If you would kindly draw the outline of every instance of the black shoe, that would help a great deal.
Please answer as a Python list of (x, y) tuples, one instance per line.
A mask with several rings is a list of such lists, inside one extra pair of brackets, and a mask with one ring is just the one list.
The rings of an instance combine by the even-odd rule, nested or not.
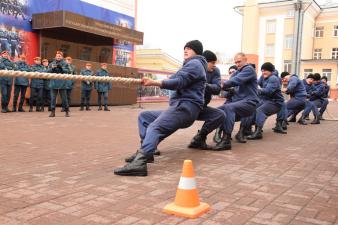
[(222, 138), (220, 142), (216, 144), (217, 145), (210, 150), (217, 151), (231, 150), (231, 135), (229, 135), (225, 134)]
[(287, 128), (288, 122), (284, 120), (283, 120), (281, 124), (283, 130), (287, 130)]
[(51, 112), (49, 116), (50, 117), (55, 117), (55, 110), (51, 110)]
[(88, 107), (87, 106), (86, 111), (90, 111), (92, 110)]
[(101, 111), (102, 109), (101, 105), (98, 109), (98, 111)]
[(217, 128), (214, 135), (213, 140), (216, 144), (217, 143), (221, 142), (223, 134), (223, 131), (219, 128)]
[(293, 114), (289, 120), (287, 121), (290, 122), (296, 122), (296, 115)]
[(48, 111), (51, 111), (51, 109), (52, 108), (48, 107)]
[(65, 109), (63, 108), (62, 107), (61, 112), (65, 112)]
[[(125, 158), (125, 162), (129, 163), (133, 161), (137, 155), (137, 153), (140, 151), (138, 151), (129, 157)], [(152, 154), (151, 156), (147, 156), (147, 163), (154, 163), (154, 158)], [(156, 150), (155, 151), (156, 153)]]
[(246, 139), (244, 135), (245, 128), (242, 126), (240, 126), (240, 128), (238, 132), (235, 136), (235, 139), (238, 141), (236, 142), (242, 143), (246, 143)]
[(155, 149), (154, 155), (157, 156), (161, 155), (161, 152), (157, 149)]
[(106, 107), (105, 106), (104, 111), (110, 111), (110, 109)]
[(203, 131), (198, 131), (198, 132), (193, 138), (191, 141), (191, 143), (187, 146), (190, 148), (200, 149), (205, 150), (209, 149), (206, 143), (206, 133)]
[(18, 110), (18, 112), (25, 112), (25, 110), (21, 107), (19, 107)]
[(300, 119), (298, 121), (299, 124), (303, 125), (307, 125), (307, 124), (304, 118), (306, 118), (302, 115)]
[(13, 106), (12, 111), (12, 112), (16, 112), (17, 111), (15, 106), (14, 108)]
[(84, 111), (84, 107), (80, 107), (80, 111)]
[(322, 116), (322, 114), (321, 114), (317, 117), (319, 117), (319, 120), (325, 120)]
[(247, 137), (247, 139), (252, 140), (256, 140), (261, 139), (263, 138), (262, 131), (262, 127), (258, 126), (257, 125), (255, 132), (251, 135)]
[(66, 110), (65, 113), (65, 117), (70, 117), (69, 110)]
[(315, 116), (314, 120), (310, 123), (312, 124), (320, 124), (320, 120), (319, 116)]
[(252, 130), (252, 126), (248, 126), (250, 127), (245, 127), (244, 130), (243, 134), (244, 132), (244, 136), (248, 136), (253, 134), (254, 132)]
[(127, 164), (123, 167), (115, 169), (114, 172), (115, 175), (126, 176), (146, 176), (148, 175), (147, 170), (147, 161), (149, 157), (148, 155), (148, 157), (144, 154), (142, 152), (138, 151), (133, 161)]
[(282, 121), (277, 121), (276, 124), (277, 125), (273, 128), (271, 129), (276, 133), (287, 134), (286, 130), (285, 132), (282, 126), (283, 121), (282, 123)]

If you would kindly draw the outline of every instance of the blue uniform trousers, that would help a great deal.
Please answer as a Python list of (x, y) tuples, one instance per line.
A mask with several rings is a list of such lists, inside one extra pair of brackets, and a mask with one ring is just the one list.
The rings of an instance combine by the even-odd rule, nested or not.
[(15, 85), (14, 90), (13, 109), (14, 107), (15, 109), (17, 105), (17, 101), (20, 93), (19, 109), (20, 108), (22, 108), (25, 98), (27, 87), (28, 86), (19, 85)]
[(237, 121), (241, 120), (242, 125), (245, 127), (251, 126), (251, 121), (252, 121), (250, 116), (255, 113), (257, 103), (255, 101), (251, 100), (240, 100), (240, 101), (228, 103), (229, 104), (224, 104), (218, 108), (222, 110), (223, 110), (226, 116), (226, 117), (225, 121), (223, 125), (223, 129), (227, 135), (231, 135), (232, 132), (234, 127), (234, 123)]
[(281, 111), (282, 105), (283, 105), (282, 102), (276, 102), (268, 100), (263, 100), (262, 102), (257, 105), (257, 107), (255, 115), (252, 116), (255, 117), (255, 122), (257, 126), (262, 127), (263, 127), (265, 122), (267, 118), (268, 117)]
[(99, 106), (103, 105), (101, 103), (101, 96), (103, 96), (104, 100), (104, 106), (107, 106), (108, 104), (108, 91), (104, 92), (97, 92), (98, 94), (98, 104)]
[(56, 102), (57, 94), (59, 93), (61, 97), (62, 101), (62, 108), (64, 108), (67, 112), (69, 108), (67, 97), (67, 94), (66, 89), (51, 89), (51, 110), (55, 110), (56, 106)]
[(197, 119), (199, 121), (205, 121), (205, 122), (202, 127), (201, 130), (205, 131), (207, 135), (208, 134), (210, 133), (214, 130), (219, 127), (224, 123), (226, 116), (223, 111), (219, 109), (206, 106), (205, 106), (199, 114), (199, 115)]
[(321, 106), (319, 111), (321, 115), (325, 112), (326, 109), (328, 104), (329, 104), (329, 102), (327, 98), (323, 98), (325, 99), (321, 99)]
[(91, 90), (81, 90), (81, 106), (85, 105), (88, 106), (89, 106), (90, 102)]
[(306, 100), (305, 98), (298, 98), (292, 97), (294, 98), (290, 98), (290, 100), (286, 103), (287, 113), (287, 117), (291, 116), (291, 115), (296, 113), (304, 109)]
[(198, 117), (201, 110), (199, 106), (193, 103), (186, 101), (177, 101), (172, 104), (167, 110), (149, 111), (145, 111), (140, 113), (138, 119), (139, 134), (141, 139), (141, 150), (144, 154), (149, 155), (153, 154), (159, 143), (164, 139), (179, 129), (184, 128), (191, 126)]
[(50, 89), (44, 89), (43, 92), (43, 105), (48, 105), (50, 108), (51, 100), (51, 93)]
[(286, 105), (286, 103), (284, 102), (282, 102), (281, 108), (279, 112), (278, 111), (276, 120), (279, 121), (286, 121), (287, 119), (288, 111)]
[(1, 101), (2, 109), (7, 109), (10, 99), (11, 96), (12, 84), (10, 85), (7, 84), (2, 81), (0, 81), (1, 85), (1, 94), (2, 96)]
[(312, 111), (314, 116), (319, 116), (318, 106), (319, 108), (320, 106), (320, 99), (313, 101), (306, 101), (305, 106), (305, 108), (303, 112), (303, 116), (308, 116), (311, 111)]
[(31, 86), (31, 90), (29, 103), (30, 107), (33, 107), (34, 101), (36, 102), (36, 107), (44, 106), (43, 105), (43, 100), (42, 102), (43, 96), (43, 88), (32, 88)]
[(70, 107), (71, 103), (71, 97), (72, 89), (66, 89), (67, 99), (68, 104)]

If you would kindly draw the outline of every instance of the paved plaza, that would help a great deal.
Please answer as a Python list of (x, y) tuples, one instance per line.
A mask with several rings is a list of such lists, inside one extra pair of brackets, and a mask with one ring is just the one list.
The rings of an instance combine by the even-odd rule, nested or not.
[[(149, 177), (125, 177), (115, 176), (112, 172), (114, 168), (124, 165), (124, 158), (134, 152), (139, 146), (137, 127), (137, 116), (140, 111), (146, 109), (164, 109), (168, 103), (144, 104), (144, 109), (131, 106), (110, 107), (111, 112), (96, 111), (96, 107), (90, 112), (81, 112), (76, 108), (71, 108), (71, 117), (67, 118), (57, 109), (55, 118), (49, 118), (46, 112), (0, 114), (0, 225), (80, 225), (127, 224), (144, 225), (150, 224), (213, 225), (230, 225), (234, 224), (257, 225), (265, 224), (270, 225), (289, 224), (296, 225), (338, 225), (338, 123), (334, 121), (324, 121), (319, 125), (302, 126), (294, 123), (289, 126), (288, 135), (276, 134), (272, 132), (275, 117), (271, 117), (264, 128), (264, 140), (250, 141), (246, 144), (233, 143), (233, 151), (215, 152), (188, 149), (187, 145), (202, 123), (198, 122), (188, 129), (180, 130), (159, 145), (162, 155), (156, 158), (154, 164), (148, 164)], [(193, 160), (200, 199), (211, 206), (211, 211), (197, 219), (190, 220), (164, 214), (161, 208), (174, 200), (184, 158)], [(331, 102), (328, 109), (330, 114), (338, 118), (338, 102)], [(214, 101), (212, 105), (220, 105), (222, 101)], [(235, 133), (239, 129), (236, 124)], [(208, 142), (212, 144), (210, 135)]]

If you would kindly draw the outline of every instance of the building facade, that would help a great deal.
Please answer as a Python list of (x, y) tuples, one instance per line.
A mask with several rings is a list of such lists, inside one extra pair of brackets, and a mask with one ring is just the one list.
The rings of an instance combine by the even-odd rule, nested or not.
[(242, 51), (248, 54), (249, 60), (259, 66), (268, 61), (274, 64), (279, 71), (286, 71), (297, 74), (302, 78), (311, 73), (319, 73), (328, 77), (329, 83), (332, 89), (337, 88), (338, 76), (338, 4), (333, 4), (328, 1), (325, 5), (320, 5), (314, 0), (290, 0), (268, 1), (246, 0), (243, 6), (234, 7), (243, 16), (242, 39)]

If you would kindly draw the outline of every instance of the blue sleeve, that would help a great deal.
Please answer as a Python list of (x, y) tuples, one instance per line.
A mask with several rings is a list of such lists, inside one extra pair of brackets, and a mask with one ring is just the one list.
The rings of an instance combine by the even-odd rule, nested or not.
[(202, 79), (201, 76), (202, 70), (201, 72), (202, 66), (199, 62), (196, 61), (198, 60), (192, 60), (187, 63), (175, 74), (170, 78), (162, 81), (162, 85), (161, 88), (166, 89), (172, 90), (176, 90), (183, 89), (190, 85), (196, 81)]
[(258, 80), (258, 84), (260, 88), (261, 87), (262, 89), (263, 85), (263, 81), (264, 79), (263, 75), (261, 75)]
[(275, 92), (279, 90), (280, 86), (279, 84), (279, 80), (278, 79), (274, 77), (270, 77), (266, 86), (266, 87), (261, 89), (260, 92), (262, 95), (271, 96), (274, 94), (275, 94)]
[(218, 95), (220, 93), (221, 89), (221, 78), (220, 71), (217, 69), (216, 69), (213, 75), (215, 75), (212, 78), (211, 82), (207, 84), (206, 90), (213, 95)]
[(287, 86), (287, 93), (294, 93), (296, 87), (298, 82), (297, 83), (298, 79), (294, 79), (292, 76)]
[(319, 98), (323, 95), (324, 91), (323, 85), (319, 85), (312, 91), (311, 95), (314, 96), (319, 97)]
[(227, 88), (231, 87), (238, 86), (254, 79), (256, 79), (257, 76), (255, 71), (254, 70), (251, 66), (246, 66), (243, 70), (239, 72), (234, 75), (228, 80), (223, 83), (223, 88)]

